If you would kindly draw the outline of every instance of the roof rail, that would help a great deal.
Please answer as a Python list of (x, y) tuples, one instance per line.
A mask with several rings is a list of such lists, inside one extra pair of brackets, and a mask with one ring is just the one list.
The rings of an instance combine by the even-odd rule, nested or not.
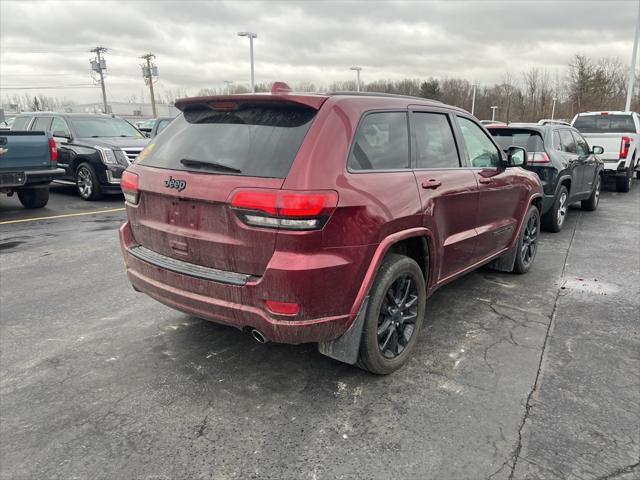
[(379, 92), (363, 92), (341, 91), (337, 91), (335, 92), (328, 92), (327, 95), (334, 96), (370, 96), (379, 97), (400, 98), (413, 99), (422, 101), (426, 101), (440, 104), (444, 103), (438, 100), (421, 97), (406, 95), (395, 94)]
[(541, 125), (554, 124), (565, 125), (570, 126), (571, 124), (565, 121), (552, 119), (542, 119), (537, 122), (538, 125)]

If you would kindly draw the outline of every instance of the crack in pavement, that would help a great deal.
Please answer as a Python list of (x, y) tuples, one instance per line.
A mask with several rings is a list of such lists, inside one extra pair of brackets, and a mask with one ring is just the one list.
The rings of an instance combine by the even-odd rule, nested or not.
[(634, 464), (619, 468), (610, 473), (603, 476), (597, 478), (596, 480), (609, 480), (620, 476), (628, 473), (632, 473), (635, 470), (640, 466), (640, 460)]
[[(556, 294), (552, 311), (546, 329), (544, 340), (542, 346), (538, 367), (533, 385), (527, 397), (525, 405), (525, 411), (518, 430), (518, 441), (510, 457), (494, 472), (486, 478), (489, 480), (499, 473), (511, 462), (511, 470), (508, 479), (513, 480), (516, 468), (519, 460), (522, 447), (522, 432), (530, 414), (531, 408), (531, 402), (533, 395), (537, 390), (546, 350), (550, 334), (551, 328), (554, 323), (558, 308), (559, 301), (562, 296), (563, 288), (566, 282), (564, 279), (569, 256), (572, 248), (581, 215), (579, 211), (576, 220), (566, 253), (560, 277), (561, 282)], [(494, 313), (501, 314), (494, 309)]]

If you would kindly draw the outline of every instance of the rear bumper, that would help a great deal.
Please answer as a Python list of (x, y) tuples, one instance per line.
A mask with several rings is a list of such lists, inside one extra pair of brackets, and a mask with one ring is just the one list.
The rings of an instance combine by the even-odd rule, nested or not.
[(36, 184), (48, 183), (56, 179), (62, 178), (65, 174), (65, 170), (61, 168), (56, 168), (54, 169), (30, 170), (25, 170), (26, 177), (26, 181), (25, 186)]
[[(256, 328), (270, 341), (293, 344), (330, 341), (342, 335), (350, 326), (354, 317), (351, 310), (359, 285), (353, 277), (352, 265), (341, 261), (332, 266), (323, 266), (319, 274), (318, 270), (297, 271), (293, 268), (270, 266), (263, 277), (252, 277), (243, 285), (209, 280), (178, 272), (176, 267), (172, 270), (154, 265), (151, 257), (145, 260), (139, 255), (132, 254), (132, 250), (137, 246), (128, 222), (120, 228), (120, 240), (129, 279), (134, 288), (175, 309), (214, 322), (241, 328)], [(266, 299), (281, 301), (293, 301), (299, 304), (300, 312), (297, 316), (278, 315), (269, 311), (264, 303)], [(318, 313), (318, 304), (326, 303), (326, 316), (309, 315), (305, 312)], [(303, 281), (304, 275), (309, 279), (312, 275), (315, 281)], [(332, 290), (331, 300), (324, 288)], [(314, 295), (310, 298), (305, 296), (310, 289)]]

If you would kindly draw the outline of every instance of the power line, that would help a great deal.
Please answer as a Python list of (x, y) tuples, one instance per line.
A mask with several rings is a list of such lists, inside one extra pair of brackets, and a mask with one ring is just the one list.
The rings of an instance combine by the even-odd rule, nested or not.
[(46, 86), (11, 86), (7, 87), (3, 86), (0, 86), (0, 90), (25, 90), (48, 89), (55, 89), (88, 88), (97, 88), (97, 86), (92, 84), (78, 84), (76, 85), (68, 85)]

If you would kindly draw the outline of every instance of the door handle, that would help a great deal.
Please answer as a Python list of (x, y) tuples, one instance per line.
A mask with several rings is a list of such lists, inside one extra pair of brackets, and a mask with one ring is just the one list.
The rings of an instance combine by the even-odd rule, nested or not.
[(427, 189), (435, 189), (442, 185), (442, 182), (438, 180), (434, 179), (430, 179), (430, 180), (422, 182), (422, 188)]
[(493, 182), (492, 178), (480, 178), (479, 181), (479, 183), (484, 184), (491, 184)]

